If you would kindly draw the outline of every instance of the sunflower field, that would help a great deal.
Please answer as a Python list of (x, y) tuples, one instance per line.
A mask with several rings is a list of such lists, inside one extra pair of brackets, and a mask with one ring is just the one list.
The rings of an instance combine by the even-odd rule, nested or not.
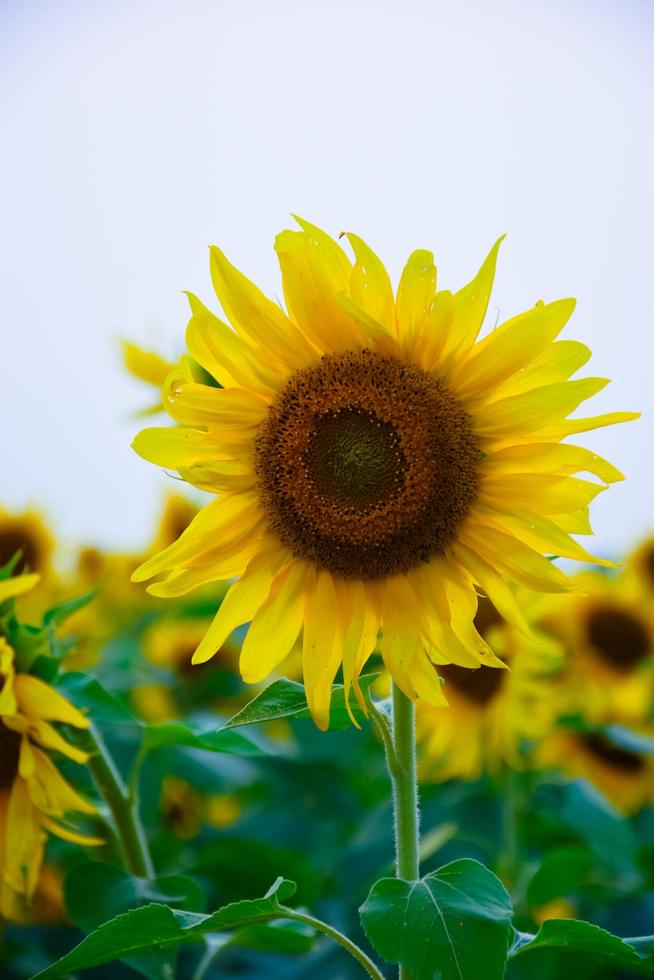
[(214, 300), (189, 295), (189, 320), (176, 362), (125, 340), (123, 366), (143, 387), (133, 449), (161, 469), (162, 504), (143, 554), (81, 546), (66, 569), (58, 563), (56, 531), (37, 510), (0, 511), (0, 903), (3, 979), (144, 976), (150, 980), (411, 978), (415, 980), (623, 980), (654, 975), (654, 538), (624, 556), (596, 557), (577, 539), (591, 533), (589, 510), (595, 496), (624, 477), (609, 461), (576, 443), (580, 433), (637, 419), (638, 412), (574, 413), (608, 383), (584, 371), (591, 351), (567, 332), (575, 301), (542, 302), (488, 330), (484, 327), (501, 239), (466, 286), (441, 288), (431, 251), (411, 253), (395, 288), (378, 255), (355, 233), (339, 240), (301, 218), (275, 240), (285, 302), (272, 301), (215, 247), (209, 256)]

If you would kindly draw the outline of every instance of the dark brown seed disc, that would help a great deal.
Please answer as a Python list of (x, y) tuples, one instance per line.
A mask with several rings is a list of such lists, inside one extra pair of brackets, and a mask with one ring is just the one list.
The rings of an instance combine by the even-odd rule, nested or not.
[(484, 665), (473, 669), (451, 664), (437, 667), (438, 674), (445, 680), (445, 696), (447, 697), (449, 684), (468, 700), (481, 707), (489, 704), (501, 689), (506, 679), (507, 672), (503, 668), (488, 667)]
[(644, 768), (644, 761), (639, 755), (623, 748), (615, 745), (599, 733), (587, 733), (579, 736), (583, 747), (594, 757), (609, 767), (626, 773), (639, 774)]
[(9, 728), (0, 720), (0, 790), (5, 790), (11, 787), (18, 771), (19, 756), (21, 741), (21, 736), (16, 732)]
[(442, 551), (476, 497), (480, 454), (473, 437), (470, 418), (442, 382), (415, 365), (365, 350), (323, 357), (315, 366), (296, 372), (273, 403), (256, 442), (256, 471), (261, 500), (273, 530), (294, 553), (346, 578), (373, 579), (404, 571)]
[(28, 533), (20, 527), (0, 529), (0, 568), (9, 562), (20, 551), (20, 557), (13, 570), (13, 574), (19, 574), (25, 570), (39, 571), (42, 563), (40, 549), (36, 540)]
[(586, 621), (586, 638), (597, 656), (618, 671), (627, 672), (637, 666), (650, 653), (650, 640), (648, 632), (640, 620), (625, 610), (611, 606), (594, 608), (589, 614)]

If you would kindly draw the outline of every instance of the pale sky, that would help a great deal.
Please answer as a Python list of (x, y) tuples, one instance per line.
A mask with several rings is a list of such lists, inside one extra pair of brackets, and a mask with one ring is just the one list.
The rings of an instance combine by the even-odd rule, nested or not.
[(490, 315), (504, 319), (542, 299), (577, 296), (579, 307), (564, 335), (581, 339), (595, 349), (588, 373), (614, 378), (587, 414), (617, 409), (642, 410), (642, 420), (580, 438), (623, 469), (628, 479), (600, 496), (593, 511), (598, 553), (621, 552), (653, 524), (654, 325), (652, 321), (654, 6), (649, 0), (499, 0), (395, 0), (232, 0), (156, 0), (2, 0), (0, 7), (0, 194), (0, 262), (3, 374), (0, 408), (0, 507), (40, 506), (64, 538), (127, 549), (147, 541), (162, 494), (172, 481), (128, 447), (140, 424), (132, 414), (150, 395), (121, 371), (117, 340), (122, 335), (176, 357), (182, 348), (187, 311), (182, 289), (191, 289), (212, 305), (207, 246), (214, 243), (273, 296), (281, 293), (272, 239), (295, 211), (333, 233), (352, 229), (368, 240), (397, 277), (408, 253), (419, 246), (435, 251), (441, 287), (457, 288), (471, 277), (497, 235), (506, 231)]

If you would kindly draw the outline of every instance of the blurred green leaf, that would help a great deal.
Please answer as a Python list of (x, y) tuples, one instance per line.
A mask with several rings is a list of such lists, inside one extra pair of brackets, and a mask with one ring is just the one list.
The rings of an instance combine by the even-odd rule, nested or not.
[(590, 956), (599, 966), (609, 966), (614, 970), (628, 969), (645, 976), (654, 976), (654, 964), (651, 957), (651, 950), (654, 937), (642, 937), (636, 940), (622, 939), (591, 923), (575, 920), (562, 919), (545, 921), (535, 936), (518, 933), (509, 955), (511, 959), (541, 950), (551, 950), (568, 951), (574, 954), (584, 953), (587, 963)]
[(76, 867), (67, 875), (64, 888), (65, 904), (72, 921), (86, 932), (90, 932), (102, 923), (117, 915), (152, 902), (165, 904), (189, 911), (201, 911), (204, 905), (204, 897), (201, 886), (193, 879), (180, 875), (162, 877), (152, 880), (135, 877), (115, 866), (99, 862), (87, 862)]
[(51, 608), (46, 612), (43, 619), (44, 625), (49, 626), (58, 626), (75, 613), (86, 606), (97, 596), (100, 586), (96, 586), (88, 592), (70, 599)]
[(35, 976), (32, 980), (46, 980), (89, 967), (99, 965), (153, 948), (163, 950), (185, 943), (199, 941), (206, 934), (254, 924), (275, 918), (280, 909), (280, 902), (295, 894), (295, 883), (279, 877), (263, 898), (233, 903), (208, 916), (172, 908), (163, 904), (150, 904), (117, 916), (101, 925), (82, 940), (80, 944), (49, 967)]
[(280, 746), (256, 733), (245, 733), (226, 730), (196, 732), (191, 722), (169, 721), (147, 726), (144, 731), (144, 750), (148, 751), (173, 745), (184, 746), (210, 752), (249, 756), (279, 755), (282, 750)]
[[(257, 724), (279, 719), (292, 718), (310, 718), (311, 714), (308, 707), (304, 686), (300, 683), (286, 679), (279, 679), (271, 684), (225, 724), (221, 731), (238, 727)], [(351, 723), (346, 707), (344, 689), (342, 685), (334, 685), (332, 691), (332, 699), (330, 711), (330, 729), (348, 727)], [(369, 674), (363, 676), (360, 681), (361, 689), (366, 693), (379, 674)], [(351, 702), (352, 713), (358, 720), (362, 720), (364, 716), (356, 700), (353, 696)]]
[(394, 878), (382, 879), (375, 884), (360, 911), (363, 927), (370, 942), (387, 962), (403, 966), (417, 980), (485, 980), (501, 980), (504, 976), (506, 960), (512, 936), (512, 907), (510, 898), (500, 880), (479, 862), (468, 859), (453, 862), (415, 882), (409, 882)]
[(545, 905), (554, 899), (567, 896), (574, 890), (594, 863), (594, 857), (586, 847), (571, 845), (553, 849), (545, 855), (541, 864), (529, 882), (527, 889), (527, 899), (530, 909)]
[(103, 687), (98, 680), (89, 675), (79, 672), (69, 672), (61, 675), (58, 681), (58, 687), (72, 703), (82, 710), (87, 709), (88, 713), (95, 723), (102, 724), (140, 724), (128, 708), (118, 700)]

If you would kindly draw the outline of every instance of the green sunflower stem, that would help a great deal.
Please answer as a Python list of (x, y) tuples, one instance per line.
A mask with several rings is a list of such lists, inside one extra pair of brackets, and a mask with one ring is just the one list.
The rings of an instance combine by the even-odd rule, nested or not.
[[(384, 738), (389, 771), (393, 789), (396, 877), (408, 881), (416, 881), (419, 877), (419, 808), (416, 757), (415, 711), (413, 702), (393, 682), (392, 689), (392, 744), (388, 745)], [(411, 980), (411, 974), (401, 965), (399, 971), (399, 980)]]
[(395, 826), (396, 872), (397, 877), (411, 882), (419, 879), (419, 811), (416, 764), (415, 715), (413, 702), (393, 683), (392, 697), (393, 709), (393, 738), (396, 766), (389, 766), (393, 787)]
[(98, 789), (111, 814), (111, 823), (120, 847), (125, 868), (130, 873), (139, 877), (148, 878), (154, 877), (154, 870), (144, 830), (140, 819), (137, 796), (128, 790), (102, 737), (92, 724), (84, 733), (84, 748), (89, 754), (88, 766)]

